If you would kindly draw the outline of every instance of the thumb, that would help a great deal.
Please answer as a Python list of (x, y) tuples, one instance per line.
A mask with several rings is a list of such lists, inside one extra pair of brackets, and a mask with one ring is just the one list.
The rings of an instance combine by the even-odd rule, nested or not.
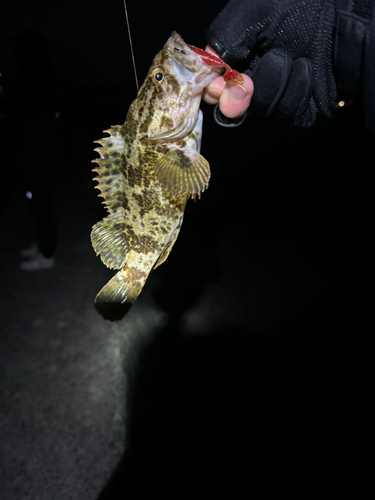
[(223, 91), (219, 101), (219, 108), (222, 114), (231, 119), (235, 119), (243, 116), (249, 107), (254, 90), (254, 86), (252, 80), (247, 75), (243, 75), (244, 79), (244, 83), (241, 85), (237, 85), (227, 84)]

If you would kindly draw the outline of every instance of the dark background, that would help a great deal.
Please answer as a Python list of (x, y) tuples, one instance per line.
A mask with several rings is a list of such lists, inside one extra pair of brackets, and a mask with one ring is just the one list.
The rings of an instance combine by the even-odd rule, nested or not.
[[(358, 491), (364, 483), (370, 397), (370, 341), (373, 335), (373, 297), (374, 139), (362, 126), (361, 111), (354, 105), (338, 109), (332, 120), (321, 120), (309, 130), (292, 129), (278, 122), (249, 119), (240, 129), (222, 129), (213, 122), (211, 107), (203, 105), (205, 119), (202, 152), (211, 164), (212, 178), (209, 189), (197, 203), (189, 202), (181, 234), (167, 262), (150, 276), (147, 286), (125, 320), (115, 325), (104, 321), (94, 311), (92, 299), (111, 274), (96, 258), (89, 242), (90, 227), (104, 215), (91, 180), (92, 143), (109, 125), (121, 123), (136, 92), (122, 1), (4, 2), (0, 19), (2, 99), (1, 173), (2, 177), (1, 302), (1, 499), (18, 499), (217, 498), (260, 497), (284, 493), (305, 497), (307, 493)], [(18, 128), (9, 122), (9, 104), (15, 72), (11, 39), (30, 27), (44, 34), (50, 42), (49, 56), (55, 67), (61, 137), (56, 188), (59, 242), (55, 269), (28, 274), (19, 269), (19, 250), (33, 241), (33, 224), (25, 206), (12, 139)], [(204, 47), (206, 28), (225, 2), (184, 3), (130, 2), (128, 8), (139, 79), (141, 83), (152, 59), (174, 29), (189, 43)], [(44, 130), (35, 136), (43, 156)]]

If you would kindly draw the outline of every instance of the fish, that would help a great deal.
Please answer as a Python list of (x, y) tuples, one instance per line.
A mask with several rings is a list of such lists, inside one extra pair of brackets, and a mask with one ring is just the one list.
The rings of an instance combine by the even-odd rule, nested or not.
[(100, 155), (92, 161), (98, 165), (93, 170), (97, 175), (94, 180), (109, 214), (92, 227), (91, 240), (94, 251), (108, 268), (118, 271), (97, 294), (94, 303), (97, 312), (105, 319), (116, 322), (123, 318), (139, 295), (151, 271), (165, 262), (180, 232), (186, 204), (189, 198), (197, 199), (207, 189), (211, 175), (209, 162), (200, 154), (203, 116), (200, 106), (203, 89), (229, 68), (219, 58), (208, 58), (205, 63), (203, 51), (187, 45), (179, 34), (174, 31), (168, 39), (161, 51), (157, 53), (137, 96), (130, 106), (123, 125), (112, 126), (103, 132), (109, 135), (96, 142), (99, 146), (94, 150)]

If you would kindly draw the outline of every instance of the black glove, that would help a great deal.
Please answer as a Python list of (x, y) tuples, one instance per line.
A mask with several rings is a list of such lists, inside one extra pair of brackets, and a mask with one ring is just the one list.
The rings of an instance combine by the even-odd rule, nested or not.
[(210, 26), (208, 34), (208, 44), (230, 65), (241, 70), (240, 63), (246, 62), (246, 72), (254, 81), (254, 93), (251, 105), (251, 114), (262, 116), (276, 115), (298, 126), (310, 126), (319, 114), (329, 117), (334, 106), (337, 94), (333, 68), (333, 44), (335, 20), (335, 4), (333, 0), (231, 0)]

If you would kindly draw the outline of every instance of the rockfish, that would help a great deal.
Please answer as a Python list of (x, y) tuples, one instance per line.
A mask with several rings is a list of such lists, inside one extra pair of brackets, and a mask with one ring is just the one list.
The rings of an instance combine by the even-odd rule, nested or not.
[(96, 141), (101, 147), (95, 149), (101, 157), (94, 160), (99, 166), (93, 170), (99, 175), (95, 177), (109, 215), (92, 227), (91, 240), (94, 250), (106, 266), (119, 271), (99, 292), (95, 300), (95, 308), (106, 320), (121, 320), (139, 295), (150, 272), (166, 260), (178, 236), (182, 223), (185, 206), (189, 197), (199, 197), (208, 185), (210, 177), (209, 163), (199, 154), (202, 134), (202, 112), (199, 108), (203, 89), (220, 75), (225, 69), (224, 65), (204, 62), (195, 47), (189, 47), (177, 33), (173, 32), (163, 48), (155, 57), (146, 78), (129, 110), (124, 124), (112, 127), (105, 131), (110, 136)]

